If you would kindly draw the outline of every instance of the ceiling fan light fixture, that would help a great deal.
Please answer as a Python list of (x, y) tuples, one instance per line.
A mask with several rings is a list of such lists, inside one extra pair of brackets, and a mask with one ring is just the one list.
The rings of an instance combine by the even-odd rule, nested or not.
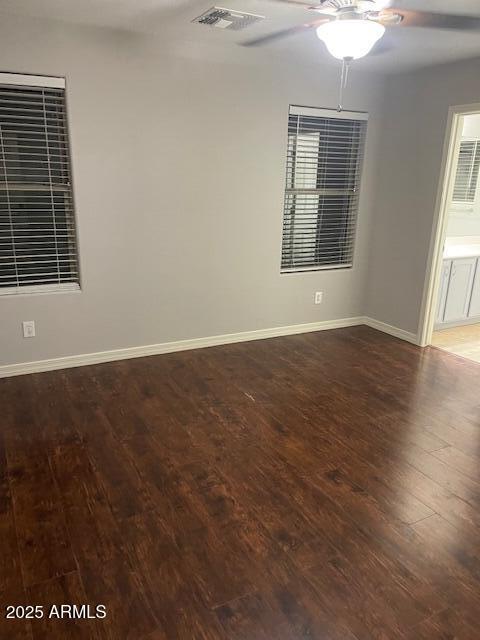
[(363, 19), (342, 19), (325, 23), (318, 27), (316, 31), (318, 38), (324, 42), (331, 55), (340, 59), (355, 59), (363, 57), (369, 53), (374, 45), (385, 34), (385, 27), (381, 24), (374, 21)]

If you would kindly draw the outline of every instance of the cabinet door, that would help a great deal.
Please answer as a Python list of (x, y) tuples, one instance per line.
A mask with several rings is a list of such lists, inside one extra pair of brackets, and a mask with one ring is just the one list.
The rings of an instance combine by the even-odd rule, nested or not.
[(444, 316), (446, 300), (449, 282), (452, 260), (444, 260), (443, 263), (440, 278), (437, 307), (436, 322), (438, 324), (444, 322)]
[(468, 317), (475, 317), (480, 316), (480, 259), (477, 259), (477, 263), (475, 272), (475, 276), (473, 286), (469, 311), (468, 313)]
[(449, 322), (461, 320), (467, 318), (469, 307), (476, 262), (476, 258), (468, 258), (464, 259), (453, 259), (452, 264), (445, 308), (444, 321)]

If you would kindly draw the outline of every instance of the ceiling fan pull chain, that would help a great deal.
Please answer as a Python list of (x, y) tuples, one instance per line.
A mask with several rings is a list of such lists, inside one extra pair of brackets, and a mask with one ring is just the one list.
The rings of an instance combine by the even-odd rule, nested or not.
[(337, 110), (340, 112), (343, 110), (343, 96), (344, 90), (347, 86), (348, 76), (350, 65), (352, 58), (348, 57), (342, 59), (342, 63), (340, 83), (339, 98), (339, 102)]

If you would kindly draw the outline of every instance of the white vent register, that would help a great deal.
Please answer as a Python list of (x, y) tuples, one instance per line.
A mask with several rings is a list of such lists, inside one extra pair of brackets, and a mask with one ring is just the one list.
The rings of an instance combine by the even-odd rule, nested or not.
[(263, 20), (264, 16), (217, 7), (213, 7), (193, 20), (192, 22), (208, 26), (222, 29), (241, 30), (246, 28), (255, 23)]

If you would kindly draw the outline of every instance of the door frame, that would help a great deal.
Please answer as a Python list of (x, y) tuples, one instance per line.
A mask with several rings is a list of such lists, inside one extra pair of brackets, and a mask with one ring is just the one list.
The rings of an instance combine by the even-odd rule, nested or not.
[(423, 347), (430, 345), (435, 322), (437, 299), (439, 290), (445, 238), (448, 221), (449, 207), (453, 193), (454, 183), (453, 177), (456, 173), (463, 120), (464, 116), (480, 114), (480, 103), (453, 106), (449, 108), (443, 151), (440, 178), (437, 193), (434, 218), (430, 241), (424, 290), (422, 300), (418, 338), (418, 344)]

